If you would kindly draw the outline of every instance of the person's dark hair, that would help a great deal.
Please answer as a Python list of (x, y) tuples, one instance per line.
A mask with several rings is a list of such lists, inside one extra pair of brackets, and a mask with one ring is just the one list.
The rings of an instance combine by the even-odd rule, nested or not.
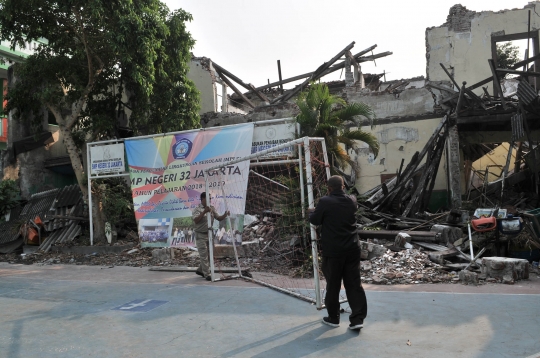
[(200, 198), (201, 200), (206, 198), (206, 192), (202, 192), (200, 195)]
[(335, 175), (331, 177), (330, 177), (327, 183), (328, 187), (333, 191), (334, 190), (341, 190), (343, 186), (343, 180), (341, 176)]

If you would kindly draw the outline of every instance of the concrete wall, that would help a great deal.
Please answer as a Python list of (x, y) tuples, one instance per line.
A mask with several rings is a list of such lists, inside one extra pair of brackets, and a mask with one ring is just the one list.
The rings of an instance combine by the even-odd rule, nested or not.
[(209, 112), (217, 112), (218, 108), (217, 91), (215, 81), (208, 68), (207, 62), (203, 59), (193, 58), (190, 63), (190, 66), (188, 74), (188, 78), (192, 80), (200, 93), (201, 107), (199, 113), (201, 114)]
[(355, 103), (360, 102), (369, 105), (374, 111), (377, 119), (384, 119), (400, 117), (417, 116), (435, 112), (437, 103), (433, 97), (439, 98), (441, 93), (437, 90), (431, 91), (426, 88), (413, 88), (407, 89), (398, 94), (392, 94), (384, 91), (378, 92), (368, 92), (355, 86), (344, 88), (345, 99), (349, 103)]
[[(446, 23), (441, 26), (426, 29), (426, 39), (427, 79), (433, 81), (448, 80), (448, 76), (443, 71), (439, 63), (443, 64), (455, 78), (459, 85), (464, 81), (471, 85), (492, 75), (487, 60), (492, 58), (491, 35), (506, 35), (527, 32), (528, 10), (531, 9), (531, 32), (537, 32), (540, 27), (540, 3), (532, 2), (522, 9), (505, 10), (497, 12), (486, 11), (482, 12), (470, 11), (458, 4), (452, 7)], [(481, 88), (476, 92), (481, 93)]]

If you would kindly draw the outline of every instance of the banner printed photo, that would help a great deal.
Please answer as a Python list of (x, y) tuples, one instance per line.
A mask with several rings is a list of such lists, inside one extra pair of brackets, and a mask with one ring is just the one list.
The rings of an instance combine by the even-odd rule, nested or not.
[[(190, 217), (194, 208), (200, 204), (200, 193), (205, 192), (205, 177), (204, 170), (213, 166), (246, 156), (250, 154), (253, 131), (253, 123), (224, 128), (213, 128), (208, 130), (136, 140), (125, 140), (136, 220)], [(225, 210), (225, 205), (231, 212), (231, 217), (237, 218), (234, 226), (239, 227), (243, 218), (249, 170), (249, 161), (244, 161), (225, 168), (219, 172), (210, 173), (209, 187), (212, 199), (210, 201), (221, 215)], [(227, 205), (222, 201), (223, 194), (228, 192), (227, 182), (233, 182), (236, 189), (241, 182), (242, 191), (235, 190), (235, 195), (227, 195)], [(173, 234), (169, 230), (167, 243), (161, 246), (170, 246)]]

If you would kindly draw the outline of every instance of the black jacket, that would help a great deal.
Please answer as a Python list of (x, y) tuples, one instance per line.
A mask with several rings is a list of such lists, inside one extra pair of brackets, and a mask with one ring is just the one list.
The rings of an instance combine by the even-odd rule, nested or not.
[(314, 225), (322, 225), (322, 240), (321, 238), (323, 256), (336, 257), (359, 252), (358, 237), (356, 231), (356, 221), (355, 214), (357, 207), (356, 198), (348, 195), (341, 190), (336, 190), (329, 195), (321, 198), (314, 211), (309, 215), (309, 221)]

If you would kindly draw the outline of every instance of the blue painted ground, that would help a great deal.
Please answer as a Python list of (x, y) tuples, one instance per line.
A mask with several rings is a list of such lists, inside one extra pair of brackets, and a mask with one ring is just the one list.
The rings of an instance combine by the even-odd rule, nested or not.
[[(117, 267), (108, 269), (94, 266), (36, 266), (10, 265), (1, 263), (0, 271), (0, 357), (320, 357), (490, 357), (524, 357), (540, 352), (540, 285), (537, 278), (520, 286), (465, 287), (460, 285), (395, 288), (390, 291), (380, 291), (383, 287), (367, 288), (369, 315), (360, 334), (347, 330), (347, 316), (343, 314), (341, 327), (333, 329), (319, 324), (324, 312), (319, 312), (310, 304), (269, 289), (241, 281), (207, 282), (192, 273), (153, 272), (143, 268)], [(420, 292), (434, 289), (439, 292)], [(151, 308), (145, 312), (135, 310)]]

